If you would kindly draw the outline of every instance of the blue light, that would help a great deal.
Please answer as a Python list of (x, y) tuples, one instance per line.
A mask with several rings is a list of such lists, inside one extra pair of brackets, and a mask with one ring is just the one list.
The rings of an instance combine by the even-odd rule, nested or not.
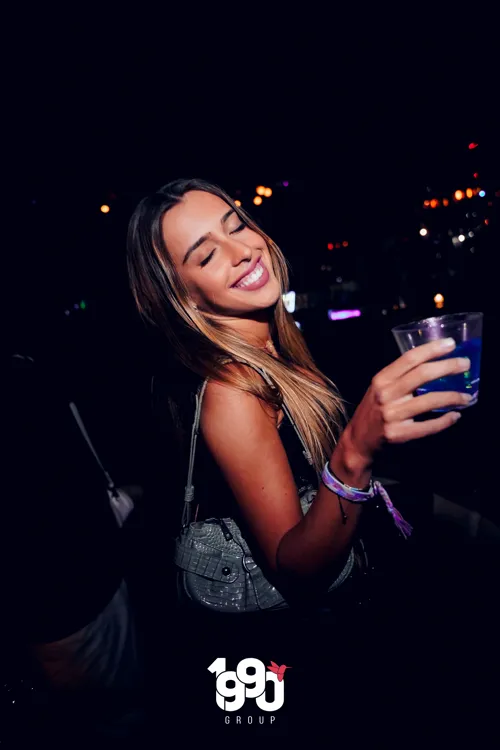
[(484, 197), (486, 196), (486, 192), (484, 190), (480, 190), (478, 194), (480, 197)]

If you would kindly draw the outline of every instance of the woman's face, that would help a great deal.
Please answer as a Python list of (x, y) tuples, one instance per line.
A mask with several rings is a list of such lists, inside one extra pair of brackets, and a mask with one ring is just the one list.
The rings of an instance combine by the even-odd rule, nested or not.
[(276, 303), (281, 293), (280, 285), (273, 272), (269, 250), (263, 237), (245, 225), (231, 207), (217, 196), (203, 191), (191, 191), (186, 193), (181, 202), (168, 211), (163, 218), (163, 236), (171, 258), (186, 286), (194, 303), (203, 311), (228, 316), (242, 316), (268, 308)]

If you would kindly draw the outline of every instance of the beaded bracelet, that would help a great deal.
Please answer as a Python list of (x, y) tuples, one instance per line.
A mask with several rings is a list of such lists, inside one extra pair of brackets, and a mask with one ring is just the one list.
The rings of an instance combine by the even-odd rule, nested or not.
[(406, 538), (410, 536), (413, 529), (411, 525), (406, 521), (395, 507), (389, 497), (388, 493), (380, 482), (370, 479), (369, 489), (365, 491), (355, 488), (350, 487), (339, 480), (332, 472), (327, 461), (321, 475), (322, 482), (326, 487), (338, 496), (343, 498), (353, 503), (357, 503), (366, 502), (372, 499), (377, 495), (380, 495), (384, 501), (388, 511), (392, 516), (396, 526), (403, 536)]

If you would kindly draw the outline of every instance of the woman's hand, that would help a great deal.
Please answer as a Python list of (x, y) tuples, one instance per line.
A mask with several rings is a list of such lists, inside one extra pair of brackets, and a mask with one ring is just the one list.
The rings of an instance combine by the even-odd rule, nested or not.
[(426, 383), (441, 377), (464, 372), (470, 368), (470, 361), (466, 358), (453, 358), (437, 361), (429, 361), (447, 354), (455, 348), (455, 341), (448, 339), (440, 339), (409, 350), (388, 366), (375, 375), (369, 388), (343, 433), (338, 446), (347, 466), (357, 469), (370, 467), (377, 452), (387, 443), (402, 443), (443, 431), (456, 422), (461, 413), (451, 411), (438, 418), (422, 422), (415, 422), (414, 417), (434, 409), (468, 404), (470, 399), (466, 394), (451, 391), (433, 392), (414, 397), (413, 392)]

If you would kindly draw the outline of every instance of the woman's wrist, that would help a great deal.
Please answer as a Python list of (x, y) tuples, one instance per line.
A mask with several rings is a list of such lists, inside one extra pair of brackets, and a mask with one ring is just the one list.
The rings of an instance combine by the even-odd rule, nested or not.
[(334, 450), (330, 459), (329, 464), (334, 474), (343, 482), (351, 487), (362, 489), (368, 485), (370, 481), (373, 462), (373, 458), (364, 456), (353, 445), (349, 429), (349, 426), (347, 426)]

